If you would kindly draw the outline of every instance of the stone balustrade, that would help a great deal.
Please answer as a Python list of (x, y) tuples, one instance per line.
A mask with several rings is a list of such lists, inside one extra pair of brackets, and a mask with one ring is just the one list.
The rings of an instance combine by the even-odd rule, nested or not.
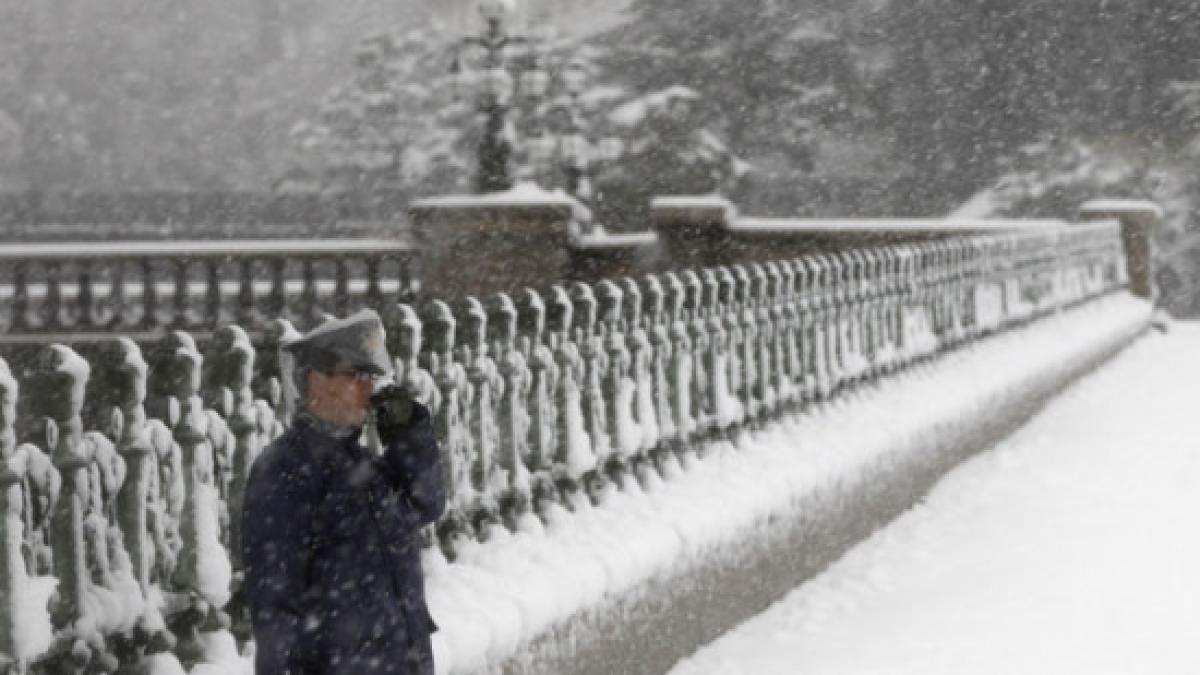
[(257, 334), (274, 318), (288, 318), (307, 326), (331, 312), (342, 313), (353, 306), (377, 306), (410, 298), (414, 290), (410, 267), (412, 252), (410, 245), (375, 239), (274, 240), (8, 244), (0, 246), (0, 337), (5, 342), (45, 342), (47, 335), (60, 335), (62, 339), (82, 340), (100, 334), (149, 334), (166, 328), (209, 332), (226, 323), (237, 323)]
[[(397, 381), (433, 410), (452, 495), (447, 513), (428, 533), (428, 544), (453, 560), (465, 541), (486, 539), (559, 503), (571, 510), (637, 483), (673, 475), (683, 454), (702, 451), (703, 441), (831, 397), (959, 345), (1128, 286), (1119, 223), (1098, 221), (825, 252), (761, 263), (709, 267), (456, 300), (431, 300), (419, 309), (381, 299)], [(215, 329), (206, 341), (178, 329), (143, 348), (127, 337), (107, 341), (85, 357), (61, 343), (43, 347), (13, 370), (0, 360), (0, 668), (13, 672), (109, 672), (174, 659), (183, 666), (218, 661), (248, 635), (235, 544), (247, 470), (261, 449), (286, 428), (294, 408), (280, 346), (297, 335), (287, 317), (264, 321), (258, 348), (210, 285), (213, 298), (199, 313)], [(240, 266), (238, 293), (258, 293), (245, 278), (261, 252), (193, 251), (188, 258), (79, 251), (79, 271), (111, 260), (130, 265), (202, 266), (219, 282), (226, 259)], [(30, 290), (37, 248), (24, 252), (20, 320), (33, 321)], [(277, 279), (270, 284), (268, 311), (291, 308), (291, 288)], [(194, 306), (189, 292), (169, 312), (148, 314), (180, 327)], [(27, 598), (46, 576), (57, 580), (57, 590), (45, 609)], [(52, 296), (62, 293), (61, 275), (46, 275), (39, 307), (55, 309)], [(297, 244), (290, 253), (302, 261), (330, 254), (324, 241), (319, 252)], [(73, 320), (110, 321), (126, 318), (109, 294), (110, 315)], [(376, 262), (403, 251), (355, 249)], [(58, 320), (46, 309), (37, 328), (50, 331)], [(43, 625), (54, 632), (46, 645), (31, 637)], [(158, 288), (147, 280), (142, 292), (153, 298)], [(300, 295), (312, 290), (312, 276), (305, 276)], [(109, 288), (125, 287), (121, 272)], [(78, 287), (96, 290), (90, 277)]]

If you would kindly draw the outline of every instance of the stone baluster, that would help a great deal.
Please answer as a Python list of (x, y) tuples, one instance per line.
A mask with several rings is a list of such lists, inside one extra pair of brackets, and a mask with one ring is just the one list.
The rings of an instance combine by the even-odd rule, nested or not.
[(110, 291), (107, 302), (110, 314), (104, 324), (105, 328), (111, 331), (119, 331), (125, 328), (125, 315), (129, 304), (127, 299), (125, 275), (129, 262), (121, 260), (114, 260), (110, 268), (112, 277)]
[(299, 313), (305, 322), (314, 323), (321, 312), (317, 286), (318, 282), (316, 275), (316, 262), (313, 258), (305, 257), (301, 262), (302, 285), (300, 297)]
[(503, 394), (504, 383), (487, 345), (487, 315), (482, 305), (476, 298), (468, 297), (464, 300), (463, 323), (463, 343), (460, 348), (460, 361), (464, 364), (470, 385), (467, 411), (472, 442), (469, 473), (473, 498), (470, 507), (470, 514), (477, 533), (485, 537), (488, 526), (497, 522), (499, 493), (503, 490), (503, 478), (497, 470), (497, 458), (500, 440), (496, 420), (497, 401)]
[(78, 293), (76, 299), (76, 312), (74, 324), (75, 329), (93, 329), (97, 324), (97, 310), (92, 279), (92, 269), (91, 262), (85, 259), (76, 262), (79, 268), (77, 276), (77, 283)]
[(711, 392), (714, 385), (713, 352), (715, 336), (712, 332), (705, 309), (703, 293), (703, 284), (700, 277), (692, 270), (685, 270), (681, 278), (686, 294), (686, 313), (685, 317), (688, 327), (688, 335), (691, 348), (689, 355), (693, 362), (690, 381), (691, 389), (689, 396), (691, 407), (690, 416), (698, 431), (703, 433), (711, 430), (716, 422), (715, 410), (712, 406)]
[(385, 301), (383, 291), (380, 282), (380, 259), (373, 257), (368, 257), (364, 260), (366, 279), (366, 287), (364, 297), (368, 306), (377, 308), (383, 306)]
[(601, 386), (604, 398), (605, 428), (610, 436), (612, 452), (604, 469), (607, 475), (621, 481), (628, 473), (629, 466), (640, 447), (632, 409), (635, 392), (630, 376), (632, 357), (626, 345), (622, 316), (623, 294), (620, 288), (609, 279), (597, 283), (596, 292), (599, 314), (598, 326), (607, 365), (602, 375)]
[(222, 315), (221, 260), (217, 259), (208, 259), (203, 262), (206, 271), (204, 324), (214, 328), (222, 324)]
[(772, 366), (770, 383), (775, 394), (777, 405), (791, 403), (794, 390), (792, 384), (792, 367), (793, 363), (787, 350), (789, 341), (792, 337), (791, 317), (789, 312), (787, 292), (790, 287), (790, 271), (785, 274), (784, 266), (775, 261), (763, 266), (767, 281), (766, 288), (767, 305), (771, 324), (774, 329), (770, 332), (769, 347)]
[(288, 260), (283, 257), (272, 257), (269, 262), (271, 280), (267, 300), (267, 315), (272, 319), (286, 319), (290, 316), (287, 300), (287, 290), (286, 271)]
[(229, 521), (231, 559), (235, 569), (241, 569), (240, 548), (240, 527), (245, 488), (249, 477), (250, 468), (263, 446), (258, 431), (258, 422), (251, 385), (254, 371), (256, 354), (247, 332), (238, 326), (228, 325), (217, 330), (213, 336), (211, 353), (207, 360), (210, 386), (219, 387), (232, 394), (231, 406), (226, 421), (236, 443), (230, 459), (231, 479), (226, 499)]
[(57, 262), (49, 262), (44, 265), (46, 291), (39, 311), (40, 328), (47, 330), (54, 330), (62, 327), (62, 295), (60, 277), (61, 264)]
[(645, 323), (650, 349), (649, 376), (651, 381), (653, 402), (657, 424), (657, 442), (677, 440), (676, 414), (672, 408), (672, 394), (670, 372), (673, 348), (670, 331), (669, 317), (666, 310), (666, 293), (659, 278), (653, 274), (644, 278), (646, 318)]
[(7, 363), (0, 359), (0, 667), (6, 665), (17, 672), (25, 672), (26, 660), (39, 654), (28, 654), (16, 640), (17, 617), (24, 615), (26, 601), (23, 596), (29, 592), (27, 576), (29, 571), (22, 547), (26, 544), (24, 486), (27, 462), (23, 448), (17, 448), (14, 427), (19, 384), (12, 376)]
[(740, 350), (745, 335), (740, 322), (736, 297), (736, 280), (728, 268), (723, 266), (715, 269), (703, 270), (704, 296), (702, 306), (707, 319), (707, 348), (703, 356), (704, 370), (710, 377), (706, 394), (705, 409), (718, 427), (727, 428), (741, 420), (745, 406), (734, 397), (734, 392), (739, 391), (743, 382), (742, 363)]
[(853, 378), (855, 367), (852, 323), (853, 319), (851, 266), (845, 249), (829, 254), (828, 258), (830, 265), (829, 272), (833, 319), (832, 328), (833, 332), (834, 388), (836, 390), (847, 384)]
[(28, 264), (22, 260), (13, 264), (13, 277), (12, 320), (9, 330), (14, 333), (26, 331), (30, 328), (29, 309)]
[(503, 519), (510, 529), (516, 530), (519, 519), (531, 506), (531, 475), (527, 462), (530, 454), (529, 445), (530, 419), (528, 405), (532, 376), (524, 353), (519, 349), (517, 341), (517, 310), (515, 304), (506, 293), (497, 293), (492, 300), (491, 325), (495, 340), (495, 351), (499, 375), (504, 380), (498, 403), (498, 424), (499, 442), (497, 464), (504, 486), (499, 501)]
[(91, 367), (78, 354), (63, 345), (53, 345), (38, 353), (26, 391), (25, 401), (32, 416), (45, 419), (46, 442), (55, 468), (62, 478), (61, 491), (50, 518), (50, 540), (53, 562), (53, 574), (58, 579), (57, 600), (50, 609), (55, 626), (69, 626), (67, 636), (73, 643), (72, 652), (55, 658), (52, 672), (81, 672), (93, 661), (98, 665), (103, 662), (103, 645), (97, 634), (77, 630), (80, 626), (97, 625), (103, 618), (94, 614), (95, 608), (86, 602), (92, 582), (89, 572), (85, 534), (85, 519), (92, 501), (89, 471), (92, 464), (91, 447), (83, 442), (81, 411)]
[(299, 395), (299, 386), (295, 379), (293, 355), (283, 350), (284, 346), (299, 338), (300, 334), (289, 320), (282, 318), (277, 318), (268, 322), (263, 330), (262, 349), (257, 352), (254, 362), (255, 370), (251, 383), (254, 395), (268, 404), (271, 419), (267, 421), (268, 431), (263, 440), (269, 440), (288, 426), (297, 410)]
[(558, 375), (554, 392), (555, 405), (558, 414), (556, 431), (557, 447), (554, 458), (556, 481), (568, 499), (581, 491), (584, 475), (595, 468), (597, 463), (591, 439), (588, 434), (585, 418), (582, 387), (586, 376), (586, 366), (577, 343), (572, 337), (574, 306), (565, 289), (556, 285), (551, 288), (548, 308), (549, 346), (554, 355)]
[(889, 246), (881, 246), (873, 251), (874, 261), (874, 280), (872, 284), (873, 305), (874, 355), (873, 361), (874, 367), (873, 374), (878, 375), (890, 372), (894, 359), (893, 337), (890, 328), (890, 309), (893, 291), (892, 286), (893, 281), (891, 267), (893, 263), (894, 249)]
[(175, 269), (174, 280), (174, 294), (172, 326), (179, 329), (186, 329), (190, 322), (190, 301), (188, 272), (190, 260), (186, 259), (175, 259), (174, 264)]
[(216, 468), (213, 449), (209, 440), (209, 421), (200, 396), (203, 359), (192, 337), (180, 330), (168, 335), (163, 343), (166, 360), (164, 364), (165, 387), (178, 407), (178, 419), (173, 429), (173, 437), (180, 450), (184, 491), (184, 505), (179, 520), (179, 531), (182, 543), (171, 579), (173, 587), (187, 598), (187, 609), (169, 619), (168, 624), (181, 639), (176, 653), (186, 668), (212, 658), (199, 634), (202, 627), (209, 628), (215, 622), (228, 623), (212, 617), (222, 609), (230, 597), (232, 572), (227, 551), (222, 547), (220, 539)]
[(470, 452), (471, 438), (465, 414), (465, 403), (470, 394), (465, 368), (454, 359), (457, 321), (448, 305), (439, 300), (431, 301), (425, 325), (430, 346), (428, 369), (432, 376), (439, 392), (439, 404), (433, 416), (442, 455), (449, 498), (447, 512), (438, 528), (438, 534), (444, 551), (448, 557), (454, 558), (454, 541), (470, 532), (466, 514), (473, 496), (470, 479)]
[(802, 375), (798, 341), (799, 315), (796, 294), (797, 284), (796, 269), (792, 260), (782, 260), (775, 264), (778, 278), (777, 297), (778, 324), (780, 328), (778, 332), (780, 366), (776, 386), (783, 402), (792, 405), (800, 401), (801, 389), (798, 383)]
[(694, 387), (692, 381), (694, 377), (695, 359), (687, 308), (687, 291), (679, 277), (673, 273), (667, 273), (663, 278), (665, 282), (668, 337), (671, 345), (669, 357), (667, 379), (674, 432), (681, 445), (697, 431), (691, 398)]
[(392, 355), (396, 384), (403, 388), (414, 400), (429, 408), (430, 412), (436, 416), (442, 402), (441, 393), (431, 372), (420, 364), (423, 342), (423, 324), (417, 313), (409, 304), (398, 304), (383, 314), (387, 321), (388, 352)]
[(734, 304), (740, 329), (737, 352), (740, 369), (740, 385), (737, 390), (744, 414), (747, 419), (756, 419), (762, 410), (762, 401), (757, 395), (760, 385), (761, 364), (759, 362), (757, 312), (752, 283), (748, 270), (744, 265), (736, 265), (731, 269), (734, 276)]
[(801, 401), (808, 403), (818, 398), (817, 374), (816, 323), (817, 316), (816, 301), (816, 264), (811, 256), (805, 256), (794, 260), (793, 266), (795, 271), (796, 288), (795, 292), (798, 324), (797, 335), (797, 344), (801, 365), (801, 376), (798, 383), (801, 388)]
[(816, 345), (820, 352), (817, 357), (819, 369), (819, 391), (822, 399), (828, 398), (837, 386), (840, 373), (840, 362), (838, 356), (838, 320), (836, 300), (836, 271), (832, 259), (827, 256), (819, 254), (814, 257), (817, 264), (816, 271), (815, 298), (818, 337)]
[(142, 309), (141, 326), (143, 330), (152, 330), (158, 327), (158, 300), (155, 271), (152, 259), (146, 258), (141, 261)]
[(238, 289), (236, 305), (235, 321), (241, 325), (252, 326), (256, 324), (256, 301), (254, 287), (254, 258), (243, 258), (237, 261), (238, 273)]
[(640, 434), (638, 446), (639, 456), (655, 446), (659, 438), (658, 412), (655, 403), (654, 384), (651, 371), (654, 349), (650, 341), (643, 312), (646, 301), (638, 282), (631, 278), (623, 278), (620, 283), (625, 300), (623, 306), (625, 315), (626, 339), (630, 357), (630, 375), (634, 384), (633, 417)]
[(545, 342), (546, 326), (546, 307), (541, 295), (532, 289), (526, 288), (521, 292), (518, 313), (521, 338), (530, 373), (528, 404), (530, 425), (528, 467), (533, 474), (547, 473), (552, 467), (558, 443), (557, 436), (558, 414), (555, 405), (555, 391), (558, 375), (558, 369), (553, 352)]
[(608, 361), (598, 323), (598, 303), (591, 285), (575, 282), (571, 287), (571, 299), (575, 307), (575, 332), (584, 366), (584, 373), (581, 388), (584, 424), (592, 445), (592, 451), (597, 461), (597, 469), (585, 475), (585, 488), (594, 502), (604, 483), (602, 469), (607, 463), (612, 452), (612, 441), (607, 426), (607, 409), (604, 394), (603, 378), (608, 368)]
[(109, 394), (102, 399), (109, 405), (109, 415), (117, 422), (114, 426), (117, 453), (124, 461), (126, 475), (116, 499), (116, 519), (132, 566), (131, 573), (144, 594), (149, 592), (151, 579), (151, 562), (154, 556), (149, 538), (148, 505), (154, 470), (153, 450), (146, 436), (147, 417), (144, 404), (147, 393), (148, 366), (138, 346), (130, 338), (121, 337), (105, 345), (94, 373), (94, 381)]
[(761, 415), (774, 411), (777, 400), (777, 390), (774, 379), (782, 365), (774, 357), (776, 323), (772, 316), (772, 297), (766, 268), (760, 264), (753, 264), (748, 268), (751, 284), (751, 296), (753, 300), (756, 336), (755, 344), (758, 369), (755, 396), (759, 402)]
[(351, 306), (352, 298), (350, 290), (350, 262), (344, 257), (339, 257), (334, 259), (335, 269), (335, 284), (333, 300), (333, 307), (338, 308), (348, 308)]

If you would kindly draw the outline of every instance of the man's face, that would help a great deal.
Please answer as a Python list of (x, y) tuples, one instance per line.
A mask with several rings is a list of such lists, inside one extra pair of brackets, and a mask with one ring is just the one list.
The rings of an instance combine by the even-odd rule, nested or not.
[(308, 378), (308, 391), (309, 409), (316, 417), (339, 426), (347, 427), (360, 426), (365, 422), (370, 406), (370, 398), (374, 390), (373, 380), (370, 374), (362, 371), (340, 370), (329, 373), (314, 371), (310, 372)]

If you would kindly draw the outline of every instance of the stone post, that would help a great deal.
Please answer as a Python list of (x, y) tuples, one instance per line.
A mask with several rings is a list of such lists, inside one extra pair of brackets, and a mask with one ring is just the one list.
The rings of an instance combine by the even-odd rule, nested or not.
[(430, 347), (428, 367), (437, 387), (439, 404), (434, 412), (434, 420), (442, 455), (449, 498), (447, 512), (438, 528), (439, 541), (446, 555), (453, 560), (455, 540), (466, 533), (465, 515), (471, 495), (468, 466), (471, 440), (464, 419), (464, 403), (468, 386), (464, 369), (455, 359), (456, 321), (448, 305), (441, 301), (432, 301), (426, 322)]
[(1153, 229), (1163, 216), (1162, 208), (1153, 202), (1129, 200), (1093, 200), (1082, 205), (1078, 213), (1082, 221), (1113, 219), (1119, 220), (1130, 292), (1149, 301), (1155, 299), (1153, 259)]
[(421, 247), (419, 279), (424, 290), (436, 297), (454, 300), (469, 296), (484, 296), (526, 286), (540, 287), (568, 278), (570, 270), (570, 239), (578, 204), (573, 198), (560, 193), (551, 193), (525, 183), (511, 190), (483, 195), (447, 196), (418, 200), (409, 207), (416, 238)]
[(240, 523), (245, 490), (251, 466), (261, 450), (259, 440), (251, 383), (256, 354), (247, 333), (238, 326), (228, 325), (219, 329), (213, 336), (213, 350), (210, 358), (211, 384), (232, 392), (232, 408), (227, 420), (230, 431), (236, 439), (231, 465), (232, 472), (228, 500), (231, 558), (235, 569), (241, 569)]
[(469, 468), (470, 484), (474, 496), (470, 505), (471, 515), (478, 533), (486, 535), (486, 524), (497, 514), (498, 492), (503, 488), (495, 482), (499, 435), (495, 417), (496, 399), (502, 395), (504, 383), (487, 344), (487, 315), (481, 303), (475, 297), (467, 297), (464, 303), (464, 343), (461, 347), (460, 360), (465, 365), (470, 394), (467, 410), (472, 446)]
[(509, 295), (500, 292), (494, 297), (491, 315), (492, 329), (496, 337), (494, 348), (500, 376), (504, 383), (499, 401), (498, 428), (500, 442), (497, 463), (503, 473), (505, 486), (500, 501), (501, 512), (510, 528), (515, 530), (517, 520), (529, 507), (531, 500), (531, 475), (526, 463), (529, 453), (529, 438), (530, 416), (527, 404), (532, 378), (525, 355), (517, 346), (517, 309)]
[(535, 474), (545, 472), (551, 468), (557, 444), (557, 417), (554, 394), (558, 373), (553, 353), (543, 340), (546, 329), (546, 307), (541, 295), (526, 287), (519, 296), (520, 302), (518, 317), (531, 378), (529, 388), (530, 429), (528, 467)]
[(17, 450), (14, 430), (18, 385), (5, 362), (0, 359), (0, 668), (19, 659), (15, 637), (16, 619), (27, 572), (22, 549), (24, 538), (22, 513), (23, 505), (22, 485), (25, 475), (25, 462)]

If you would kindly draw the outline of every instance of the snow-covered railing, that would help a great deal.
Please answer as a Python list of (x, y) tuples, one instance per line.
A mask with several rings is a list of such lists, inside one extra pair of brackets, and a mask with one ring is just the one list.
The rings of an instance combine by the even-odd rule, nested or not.
[[(496, 530), (545, 514), (552, 504), (574, 509), (610, 490), (671, 474), (670, 466), (704, 440), (797, 408), (971, 340), (1122, 288), (1127, 281), (1117, 222), (1104, 222), (836, 252), (783, 260), (562, 286), (462, 301), (455, 312), (446, 302), (432, 300), (421, 315), (409, 305), (389, 304), (384, 311), (398, 381), (433, 409), (451, 486), (451, 506), (426, 540), (450, 557)], [(111, 340), (84, 356), (63, 345), (47, 346), (15, 370), (0, 362), (0, 656), (16, 672), (112, 671), (116, 665), (173, 668), (234, 661), (248, 630), (239, 594), (238, 525), (247, 470), (265, 444), (284, 430), (292, 413), (278, 347), (296, 334), (287, 320), (276, 320), (257, 351), (244, 328), (226, 324), (215, 332), (202, 354), (191, 334), (175, 330), (145, 352), (130, 338)]]
[(294, 318), (310, 322), (325, 312), (342, 312), (355, 305), (377, 306), (411, 297), (411, 245), (383, 239), (306, 240), (168, 241), (0, 244), (0, 341), (11, 343), (23, 341), (44, 342), (46, 334), (107, 334), (150, 333), (161, 329), (210, 330), (233, 321), (256, 333), (272, 318)]

